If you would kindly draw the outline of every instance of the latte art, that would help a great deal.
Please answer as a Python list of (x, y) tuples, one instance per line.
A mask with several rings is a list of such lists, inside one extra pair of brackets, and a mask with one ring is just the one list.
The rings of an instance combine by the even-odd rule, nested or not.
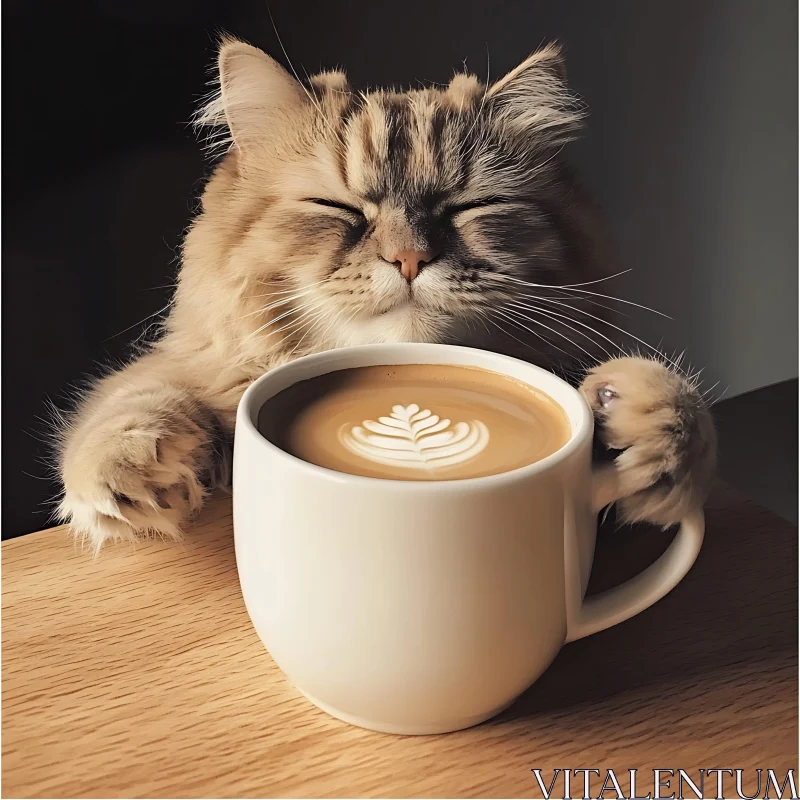
[(385, 465), (411, 469), (428, 469), (463, 464), (481, 453), (489, 443), (489, 433), (485, 424), (477, 420), (452, 424), (450, 419), (442, 419), (428, 409), (421, 410), (417, 404), (404, 405), (394, 405), (390, 416), (380, 416), (377, 422), (365, 419), (360, 426), (344, 427), (340, 433), (340, 442), (355, 454), (371, 461)]
[(498, 373), (453, 365), (408, 364), (360, 367), (336, 371), (298, 382), (267, 400), (259, 413), (258, 429), (269, 441), (297, 458), (336, 472), (401, 481), (448, 481), (489, 476), (523, 467), (551, 455), (569, 440), (571, 426), (559, 404), (540, 391)]

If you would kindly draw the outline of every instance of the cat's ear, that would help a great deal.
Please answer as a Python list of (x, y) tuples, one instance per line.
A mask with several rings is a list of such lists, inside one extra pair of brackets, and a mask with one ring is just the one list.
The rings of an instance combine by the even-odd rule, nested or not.
[(451, 80), (445, 93), (445, 96), (450, 103), (458, 109), (462, 109), (469, 106), (482, 98), (484, 89), (483, 86), (475, 75), (464, 73), (457, 73)]
[(234, 39), (224, 39), (220, 45), (217, 64), (218, 70), (219, 91), (199, 113), (197, 119), (199, 125), (227, 128), (230, 135), (226, 139), (228, 144), (235, 144), (240, 151), (244, 151), (266, 138), (281, 125), (287, 122), (306, 101), (307, 97), (300, 83), (279, 64), (258, 48)]
[(310, 82), (313, 89), (321, 96), (327, 93), (350, 94), (350, 89), (346, 74), (340, 70), (323, 71), (311, 77)]
[(567, 86), (565, 69), (560, 47), (554, 43), (541, 48), (489, 88), (487, 99), (493, 109), (493, 115), (498, 122), (526, 134), (538, 136), (538, 140), (557, 147), (574, 137), (585, 115), (585, 108), (576, 96), (570, 92)]

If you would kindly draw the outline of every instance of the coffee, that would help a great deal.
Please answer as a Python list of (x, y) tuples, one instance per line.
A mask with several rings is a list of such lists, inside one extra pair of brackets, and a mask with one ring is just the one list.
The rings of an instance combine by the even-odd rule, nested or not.
[(266, 401), (259, 414), (259, 430), (264, 437), (283, 450), (307, 462), (343, 473), (395, 480), (450, 480), (480, 477), (505, 472), (539, 461), (560, 449), (570, 439), (571, 427), (563, 409), (545, 393), (503, 375), (478, 368), (444, 365), (397, 365), (361, 367), (332, 372), (294, 384)]

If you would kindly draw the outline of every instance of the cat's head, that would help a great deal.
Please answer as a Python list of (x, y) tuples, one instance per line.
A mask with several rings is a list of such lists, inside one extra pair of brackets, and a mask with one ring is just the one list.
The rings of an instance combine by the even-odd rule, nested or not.
[(239, 273), (257, 275), (263, 287), (265, 327), (293, 342), (302, 335), (320, 347), (383, 341), (440, 341), (453, 338), (465, 325), (504, 326), (495, 310), (521, 289), (520, 280), (548, 282), (563, 274), (572, 246), (561, 216), (567, 200), (559, 151), (579, 127), (583, 108), (566, 89), (558, 47), (548, 45), (489, 87), (472, 75), (457, 74), (447, 87), (396, 91), (351, 92), (343, 72), (326, 72), (302, 83), (261, 51), (240, 41), (223, 41), (219, 55), (219, 92), (201, 112), (200, 122), (219, 132), (229, 150), (212, 197), (204, 197), (204, 217), (214, 215), (222, 235), (235, 239), (225, 251)]

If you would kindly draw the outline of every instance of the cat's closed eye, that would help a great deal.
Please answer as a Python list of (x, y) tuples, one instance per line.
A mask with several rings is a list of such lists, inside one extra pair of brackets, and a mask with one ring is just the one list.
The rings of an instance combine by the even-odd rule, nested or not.
[(359, 224), (367, 219), (366, 218), (363, 212), (357, 208), (340, 202), (324, 198), (307, 198), (305, 202), (309, 202), (318, 205), (340, 210), (350, 214), (352, 217), (357, 218)]
[(507, 198), (499, 196), (493, 196), (485, 198), (479, 199), (459, 204), (446, 205), (442, 212), (444, 216), (453, 217), (465, 212), (477, 209), (489, 207), (506, 205), (510, 202)]

